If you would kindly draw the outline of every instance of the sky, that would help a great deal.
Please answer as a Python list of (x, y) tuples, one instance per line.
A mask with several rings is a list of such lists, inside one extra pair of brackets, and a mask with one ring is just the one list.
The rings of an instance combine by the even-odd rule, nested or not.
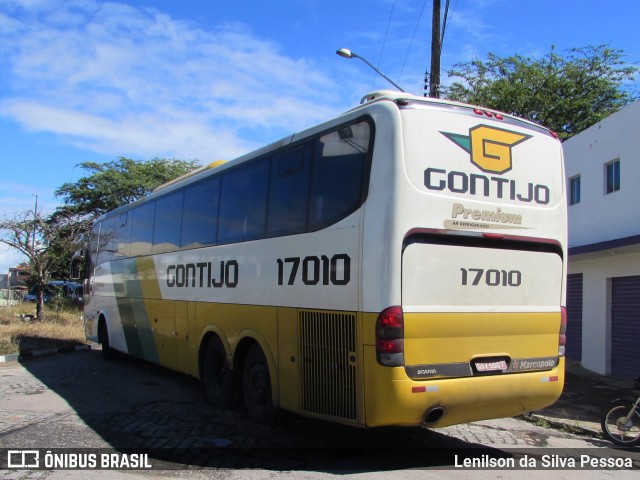
[[(229, 159), (326, 120), (356, 105), (368, 91), (393, 88), (359, 59), (345, 59), (334, 54), (338, 48), (349, 48), (372, 63), (409, 93), (423, 94), (425, 70), (430, 61), (432, 0), (110, 0), (0, 0), (0, 219), (35, 210), (36, 199), (39, 213), (50, 214), (62, 200), (55, 197), (55, 190), (66, 182), (75, 182), (85, 174), (81, 162), (110, 162), (122, 156), (139, 160), (171, 158), (209, 163), (218, 159)], [(446, 73), (454, 64), (495, 53), (501, 57), (516, 54), (538, 57), (548, 53), (552, 45), (561, 53), (572, 47), (605, 44), (624, 51), (627, 61), (640, 64), (640, 34), (637, 26), (640, 4), (637, 0), (562, 0), (451, 0), (441, 59), (443, 83), (451, 82)], [(0, 273), (17, 264), (22, 256), (0, 244)]]

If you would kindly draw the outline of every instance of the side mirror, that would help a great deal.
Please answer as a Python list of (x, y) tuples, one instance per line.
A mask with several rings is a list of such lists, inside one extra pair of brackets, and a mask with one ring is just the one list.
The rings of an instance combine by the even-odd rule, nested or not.
[(80, 250), (75, 252), (72, 258), (71, 262), (70, 279), (75, 280), (79, 280), (81, 277), (82, 268), (84, 261), (84, 250)]

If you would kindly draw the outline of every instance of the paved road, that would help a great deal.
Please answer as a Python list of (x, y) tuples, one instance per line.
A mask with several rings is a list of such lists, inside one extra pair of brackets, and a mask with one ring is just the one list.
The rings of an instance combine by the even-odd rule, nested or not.
[[(242, 410), (222, 412), (213, 411), (204, 401), (200, 384), (194, 379), (127, 357), (105, 362), (97, 350), (37, 358), (21, 363), (0, 364), (0, 447), (13, 449), (100, 448), (149, 452), (154, 468), (181, 469), (170, 476), (203, 475), (202, 467), (214, 467), (219, 470), (206, 470), (206, 478), (233, 478), (242, 472), (243, 478), (269, 478), (269, 472), (297, 471), (307, 478), (338, 471), (343, 472), (365, 471), (375, 478), (376, 473), (400, 470), (405, 474), (454, 467), (455, 460), (452, 452), (468, 451), (471, 458), (480, 458), (485, 454), (521, 459), (525, 454), (534, 457), (540, 465), (542, 455), (563, 460), (586, 452), (595, 458), (623, 457), (632, 459), (634, 471), (611, 471), (606, 473), (620, 479), (629, 474), (638, 478), (640, 451), (623, 452), (600, 440), (541, 427), (516, 419), (506, 419), (478, 422), (431, 431), (423, 429), (358, 429), (282, 414), (273, 425), (263, 426), (251, 422)], [(60, 478), (58, 472), (0, 470), (0, 479)], [(602, 472), (576, 470), (582, 478), (603, 478)], [(160, 471), (137, 473), (147, 477), (158, 477)], [(113, 472), (103, 472), (101, 478), (110, 478)], [(457, 478), (450, 471), (442, 478)]]

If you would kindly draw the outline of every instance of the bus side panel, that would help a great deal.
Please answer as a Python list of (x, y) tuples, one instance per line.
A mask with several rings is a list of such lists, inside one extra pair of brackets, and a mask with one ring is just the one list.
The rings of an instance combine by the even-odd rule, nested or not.
[(363, 209), (362, 240), (362, 305), (361, 312), (379, 312), (392, 305), (399, 305), (401, 301), (401, 254), (403, 233), (398, 221), (401, 217), (399, 209), (412, 187), (406, 183), (403, 163), (399, 160), (403, 158), (402, 127), (399, 111), (395, 107), (380, 103), (371, 105), (370, 112), (376, 123), (376, 132), (369, 186), (369, 194)]
[(202, 332), (198, 331), (197, 328), (196, 302), (187, 302), (188, 341), (188, 349), (185, 353), (188, 364), (188, 373), (195, 377), (199, 378), (200, 374), (199, 355), (200, 344), (202, 336)]
[[(144, 263), (139, 267), (138, 259), (132, 258), (110, 262), (111, 277), (106, 279), (109, 282), (113, 283), (113, 292), (115, 297), (107, 319), (112, 337), (121, 327), (124, 342), (126, 343), (126, 353), (155, 363), (160, 363), (149, 316), (149, 307), (145, 299), (140, 279), (139, 268), (144, 274), (145, 267)], [(120, 325), (115, 324), (113, 315), (115, 311), (113, 304), (117, 305), (117, 310), (120, 321)], [(118, 349), (117, 345), (111, 344), (114, 348)]]
[(116, 279), (117, 275), (112, 272), (111, 264), (106, 263), (96, 267), (91, 283), (89, 300), (84, 308), (88, 338), (98, 340), (98, 330), (99, 320), (101, 316), (105, 319), (109, 334), (111, 348), (125, 353), (129, 353), (123, 322), (121, 306), (128, 305), (128, 300), (120, 298), (121, 286)]
[(191, 373), (191, 350), (189, 326), (188, 302), (175, 302), (175, 333), (174, 333), (176, 340), (176, 370), (189, 374)]
[(176, 352), (177, 348), (176, 323), (176, 306), (179, 302), (156, 300), (148, 300), (145, 302), (149, 312), (151, 329), (160, 365), (176, 370), (177, 361)]
[(280, 388), (280, 407), (291, 412), (296, 413), (300, 413), (300, 357), (299, 348), (298, 309), (294, 308), (278, 308), (278, 376)]
[[(186, 373), (190, 371), (187, 355), (188, 347), (188, 321), (186, 309), (186, 302), (180, 301), (162, 300), (158, 279), (156, 275), (154, 262), (152, 257), (141, 257), (136, 260), (136, 275), (129, 281), (139, 283), (132, 291), (139, 291), (139, 295), (145, 299), (144, 309), (148, 312), (149, 324), (153, 339), (154, 348), (146, 347), (149, 351), (144, 353), (146, 359), (157, 358), (157, 364)], [(138, 316), (143, 317), (145, 313), (139, 312)]]

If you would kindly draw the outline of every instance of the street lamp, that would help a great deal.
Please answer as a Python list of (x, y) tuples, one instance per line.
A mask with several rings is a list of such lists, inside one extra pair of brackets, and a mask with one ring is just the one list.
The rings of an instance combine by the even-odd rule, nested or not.
[(341, 48), (336, 51), (336, 54), (342, 57), (347, 58), (358, 58), (364, 62), (377, 73), (390, 83), (397, 89), (402, 92), (406, 92), (398, 85), (380, 71), (363, 57), (358, 55), (350, 50), (349, 49)]

